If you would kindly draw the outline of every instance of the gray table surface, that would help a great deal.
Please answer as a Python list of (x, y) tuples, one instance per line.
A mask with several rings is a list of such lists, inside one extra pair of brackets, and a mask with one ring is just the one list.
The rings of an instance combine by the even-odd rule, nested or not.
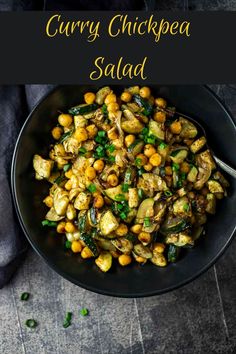
[[(219, 261), (202, 276), (188, 285), (170, 293), (159, 296), (141, 299), (121, 299), (98, 295), (78, 287), (65, 280), (48, 267), (45, 263), (34, 251), (30, 250), (24, 263), (10, 283), (0, 291), (0, 353), (8, 354), (29, 353), (92, 354), (101, 353), (108, 354), (179, 353), (236, 353), (236, 256), (236, 240), (234, 240)], [(236, 120), (236, 85), (213, 85), (213, 89), (223, 100), (230, 109)], [(71, 311), (74, 315), (71, 327), (64, 329), (62, 325), (66, 311)], [(30, 329), (24, 325), (27, 318), (33, 318), (38, 321), (38, 328)], [(27, 302), (20, 301), (20, 294), (25, 291), (30, 292), (31, 296)], [(81, 307), (88, 307), (90, 314), (86, 318), (78, 314)]]

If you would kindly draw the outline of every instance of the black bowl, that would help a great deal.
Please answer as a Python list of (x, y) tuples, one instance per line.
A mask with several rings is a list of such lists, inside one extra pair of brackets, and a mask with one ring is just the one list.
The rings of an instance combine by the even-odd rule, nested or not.
[[(21, 225), (28, 239), (33, 247), (46, 261), (50, 266), (65, 278), (80, 286), (95, 292), (110, 295), (124, 297), (140, 297), (160, 294), (174, 289), (191, 281), (209, 268), (223, 252), (232, 238), (235, 229), (236, 181), (229, 178), (231, 185), (229, 197), (219, 201), (216, 216), (209, 217), (205, 236), (201, 238), (195, 248), (187, 250), (185, 254), (178, 263), (169, 265), (165, 268), (159, 268), (149, 263), (142, 267), (136, 263), (124, 268), (114, 265), (109, 273), (103, 273), (98, 269), (93, 260), (85, 261), (63, 247), (63, 237), (51, 229), (41, 227), (41, 221), (45, 216), (46, 208), (42, 202), (48, 191), (48, 183), (34, 180), (32, 165), (33, 154), (38, 153), (46, 156), (51, 140), (50, 130), (56, 124), (58, 111), (65, 111), (70, 107), (82, 101), (83, 94), (88, 90), (96, 91), (99, 87), (93, 86), (65, 86), (57, 88), (40, 101), (28, 117), (22, 129), (17, 142), (13, 158), (12, 169), (12, 187), (15, 204)], [(230, 115), (214, 94), (204, 86), (151, 86), (156, 95), (164, 97), (180, 111), (189, 115), (198, 120), (205, 127), (209, 142), (215, 153), (225, 161), (236, 167), (236, 128)], [(115, 91), (121, 91), (123, 86), (114, 86)]]

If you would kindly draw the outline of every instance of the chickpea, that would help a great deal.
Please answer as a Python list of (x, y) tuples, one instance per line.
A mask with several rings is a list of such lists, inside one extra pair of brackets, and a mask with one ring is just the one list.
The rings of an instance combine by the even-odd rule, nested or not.
[(188, 173), (190, 171), (190, 167), (188, 163), (187, 162), (183, 162), (180, 167), (180, 171), (184, 173)]
[(155, 101), (154, 95), (153, 97), (152, 94), (149, 98), (149, 100), (148, 100), (151, 105), (154, 105)]
[(127, 225), (123, 224), (120, 224), (116, 230), (115, 231), (116, 235), (120, 237), (123, 236), (124, 236), (128, 233), (128, 229)]
[(132, 260), (131, 256), (123, 254), (119, 256), (118, 261), (121, 266), (125, 266), (130, 264), (132, 261)]
[(127, 91), (123, 92), (121, 95), (121, 99), (122, 101), (127, 103), (131, 101), (132, 97), (131, 93)]
[(62, 128), (58, 127), (54, 127), (51, 132), (53, 137), (55, 140), (59, 140), (63, 132)]
[(140, 233), (142, 229), (142, 225), (140, 224), (136, 224), (134, 225), (129, 229), (133, 232), (133, 233), (138, 234)]
[(93, 180), (96, 176), (96, 171), (94, 167), (89, 166), (89, 167), (86, 168), (85, 173), (86, 177), (90, 180)]
[(136, 157), (136, 162), (137, 166), (142, 166), (146, 165), (148, 161), (147, 157), (143, 154), (138, 154)]
[(104, 101), (105, 104), (107, 105), (111, 103), (116, 103), (116, 101), (117, 99), (115, 94), (113, 93), (111, 93), (107, 95)]
[(143, 168), (146, 169), (144, 170), (148, 172), (152, 170), (153, 166), (151, 163), (147, 163), (147, 164), (143, 166)]
[(149, 87), (145, 86), (141, 88), (139, 93), (142, 98), (149, 98), (151, 94), (151, 91)]
[(95, 208), (102, 208), (104, 204), (104, 200), (102, 196), (103, 195), (97, 195), (94, 199), (94, 204), (93, 204)]
[(143, 232), (145, 231), (141, 232), (138, 236), (139, 241), (143, 243), (146, 243), (147, 244), (151, 242), (151, 234), (147, 232)]
[(68, 233), (73, 233), (77, 230), (76, 229), (75, 225), (71, 222), (66, 222), (65, 227), (65, 231)]
[(148, 145), (145, 145), (144, 150), (144, 155), (148, 157), (149, 158), (154, 154), (156, 153), (156, 150), (154, 146), (150, 144), (146, 144)]
[(110, 174), (107, 179), (107, 181), (110, 185), (115, 187), (116, 186), (117, 186), (119, 181), (118, 180), (118, 176), (117, 178), (116, 174)]
[(88, 136), (89, 139), (93, 139), (97, 134), (98, 130), (95, 124), (90, 124), (92, 125), (88, 125), (86, 128)]
[(93, 92), (88, 92), (84, 94), (84, 100), (86, 104), (93, 104), (95, 100), (96, 96)]
[(118, 103), (114, 102), (110, 103), (107, 105), (107, 107), (108, 112), (114, 113), (115, 112), (119, 110), (119, 106)]
[(164, 123), (166, 120), (166, 113), (161, 111), (157, 111), (159, 112), (155, 112), (154, 116), (154, 120), (160, 123)]
[(182, 127), (180, 122), (178, 121), (173, 122), (170, 126), (170, 129), (173, 134), (180, 134)]
[(147, 260), (144, 258), (140, 256), (136, 256), (135, 259), (138, 263), (146, 263)]
[(81, 241), (76, 240), (72, 242), (71, 246), (71, 250), (75, 253), (80, 253), (82, 250), (82, 246), (80, 242)]
[(154, 166), (159, 166), (161, 163), (161, 155), (157, 153), (154, 154), (150, 157), (149, 162)]
[(85, 246), (82, 251), (81, 253), (81, 257), (84, 259), (90, 258), (94, 256), (91, 250), (86, 246)]
[(59, 222), (57, 225), (57, 232), (60, 233), (65, 233), (66, 232), (65, 229), (66, 222)]
[(113, 127), (110, 131), (109, 130), (107, 135), (110, 140), (115, 140), (119, 138), (119, 137), (117, 133), (116, 129), (113, 129)]
[(71, 180), (68, 180), (65, 184), (64, 186), (67, 191), (68, 189), (68, 191), (72, 189), (72, 184)]
[(68, 170), (65, 174), (65, 176), (69, 179), (72, 177), (73, 173), (72, 169)]
[(53, 205), (53, 200), (52, 196), (47, 196), (43, 201), (46, 205), (47, 207), (51, 208)]
[(161, 98), (156, 98), (155, 101), (155, 105), (161, 108), (165, 109), (167, 107), (167, 103), (165, 99)]
[(88, 134), (86, 129), (82, 127), (78, 127), (75, 131), (74, 134), (74, 138), (80, 143), (87, 140), (88, 138)]
[(155, 243), (153, 248), (153, 252), (156, 253), (163, 253), (165, 249), (165, 245), (162, 243)]
[(93, 165), (94, 169), (99, 172), (101, 172), (103, 170), (104, 166), (105, 165), (103, 160), (96, 160)]
[(132, 144), (133, 144), (135, 140), (135, 136), (131, 134), (130, 134), (126, 136), (125, 139), (125, 143), (126, 147), (128, 147)]
[(72, 124), (73, 120), (71, 116), (72, 115), (66, 114), (60, 114), (58, 118), (58, 121), (60, 125), (64, 127), (68, 127)]

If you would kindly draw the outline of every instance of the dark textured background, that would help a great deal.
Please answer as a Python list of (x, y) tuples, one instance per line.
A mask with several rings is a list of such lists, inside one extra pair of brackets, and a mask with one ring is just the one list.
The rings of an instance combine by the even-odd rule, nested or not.
[[(0, 353), (9, 354), (27, 353), (94, 354), (124, 354), (129, 353), (138, 354), (175, 353), (179, 354), (212, 353), (236, 353), (236, 302), (235, 298), (236, 290), (236, 239), (217, 263), (209, 271), (187, 286), (167, 294), (161, 296), (142, 299), (118, 299), (94, 294), (75, 286), (54, 273), (32, 250), (10, 284), (0, 291)], [(188, 10), (236, 10), (236, 1), (232, 0), (188, 0), (171, 1), (159, 0), (157, 9)], [(213, 89), (221, 97), (236, 119), (236, 85), (214, 85)], [(61, 327), (66, 310), (74, 312), (73, 325), (67, 329)], [(0, 0), (0, 5), (4, 10), (20, 9), (19, 1), (6, 1)], [(24, 323), (27, 318), (35, 318), (40, 324), (34, 331), (25, 327)], [(32, 295), (28, 302), (23, 303), (18, 299), (23, 291), (29, 291)], [(83, 306), (90, 310), (90, 315), (84, 318), (78, 315), (78, 309)]]

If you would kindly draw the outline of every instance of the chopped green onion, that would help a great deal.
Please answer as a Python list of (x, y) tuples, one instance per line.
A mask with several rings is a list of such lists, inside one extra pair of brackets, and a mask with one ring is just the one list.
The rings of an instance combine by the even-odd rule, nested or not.
[(98, 143), (101, 144), (102, 144), (103, 140), (103, 138), (99, 136), (96, 136), (94, 140)]
[(68, 249), (70, 249), (72, 244), (68, 239), (65, 243), (65, 247)]
[(109, 114), (108, 113), (107, 109), (107, 105), (105, 104), (104, 103), (101, 109), (102, 113), (105, 115)]
[(88, 189), (91, 193), (94, 193), (96, 190), (96, 185), (92, 183), (88, 186), (87, 190)]
[(121, 204), (117, 204), (117, 209), (121, 211), (123, 209), (123, 205)]
[(145, 174), (145, 170), (141, 167), (138, 171), (139, 172), (137, 172), (140, 177), (144, 172)]
[(66, 316), (63, 323), (63, 327), (66, 328), (70, 326), (71, 324), (72, 314), (71, 312), (67, 312)]
[(108, 145), (107, 144), (106, 149), (111, 153), (115, 151), (115, 146), (112, 144)]
[(30, 295), (28, 292), (25, 292), (21, 294), (21, 300), (23, 301), (27, 301)]
[(150, 218), (149, 217), (145, 217), (144, 220), (144, 225), (145, 227), (149, 227), (151, 224)]
[(108, 158), (108, 162), (112, 164), (113, 163), (115, 162), (115, 157), (113, 156), (109, 156)]
[(178, 180), (177, 184), (177, 188), (181, 188), (182, 186), (183, 185), (181, 180)]
[(189, 204), (185, 203), (187, 204), (184, 204), (183, 209), (185, 212), (188, 212), (190, 207)]
[(63, 142), (73, 134), (74, 130), (73, 128), (72, 130), (71, 130), (67, 132), (62, 135), (59, 141), (61, 144)]
[(87, 316), (89, 313), (89, 312), (87, 308), (83, 308), (80, 310), (80, 314), (83, 316)]
[(173, 195), (173, 194), (170, 190), (166, 190), (164, 193), (164, 195), (168, 197)]
[(65, 179), (65, 177), (63, 173), (62, 175), (58, 176), (54, 181), (54, 183), (58, 184), (58, 185), (64, 181)]
[(156, 143), (156, 139), (155, 136), (151, 135), (148, 137), (147, 136), (146, 142), (150, 144), (155, 144)]
[(137, 240), (137, 239), (136, 235), (135, 235), (131, 233), (130, 233), (126, 235), (125, 238), (132, 242), (138, 241)]
[(97, 135), (100, 137), (105, 137), (106, 136), (106, 132), (104, 131), (98, 131)]
[(79, 149), (79, 153), (83, 155), (84, 154), (87, 152), (87, 149), (83, 147), (80, 147)]
[(46, 220), (44, 220), (41, 222), (43, 226), (56, 227), (57, 226), (57, 222)]
[(182, 181), (186, 179), (187, 174), (183, 172), (180, 174), (180, 178)]
[(71, 168), (71, 164), (70, 163), (65, 165), (64, 166), (63, 168), (64, 172), (66, 172)]
[(161, 167), (159, 171), (161, 177), (164, 177), (166, 175), (165, 171), (165, 167)]
[(123, 220), (124, 220), (128, 217), (127, 216), (125, 212), (121, 212), (120, 214), (120, 218)]
[(149, 129), (145, 127), (145, 128), (142, 129), (141, 134), (144, 135), (148, 135), (149, 131)]
[(172, 169), (176, 171), (178, 171), (180, 167), (179, 164), (175, 163), (172, 164)]
[(123, 184), (122, 185), (122, 191), (124, 192), (128, 192), (129, 186), (129, 184), (125, 183)]
[(141, 158), (137, 158), (135, 159), (135, 163), (137, 166), (141, 166), (142, 160)]
[(126, 197), (125, 199), (125, 195), (121, 194), (117, 194), (115, 197), (115, 200), (118, 201), (125, 201)]
[(159, 145), (160, 150), (161, 149), (165, 149), (167, 146), (167, 144), (163, 142), (162, 141)]
[(139, 188), (138, 191), (138, 195), (140, 199), (143, 199), (144, 197), (144, 193), (143, 189)]
[(104, 147), (100, 145), (100, 147), (99, 145), (96, 149), (96, 152), (99, 158), (100, 157), (104, 157), (105, 155)]
[(31, 328), (35, 328), (37, 326), (37, 322), (33, 319), (27, 319), (25, 323), (27, 327)]

